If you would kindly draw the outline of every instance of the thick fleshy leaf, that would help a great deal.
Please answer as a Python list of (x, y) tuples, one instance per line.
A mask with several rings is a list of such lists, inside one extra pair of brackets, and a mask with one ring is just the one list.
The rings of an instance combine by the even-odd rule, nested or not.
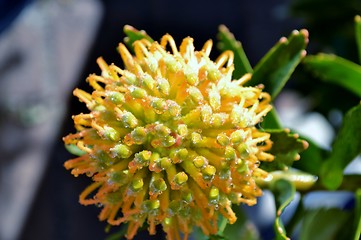
[(343, 179), (343, 171), (348, 164), (359, 154), (361, 153), (361, 103), (347, 112), (345, 116), (341, 127), (332, 146), (332, 151), (330, 155), (323, 164), (321, 171), (321, 178), (323, 185), (329, 189), (334, 190), (338, 188), (341, 184)]
[(251, 86), (255, 86), (262, 83), (265, 87), (265, 91), (271, 94), (272, 99), (274, 99), (282, 89), (301, 60), (306, 54), (305, 48), (308, 42), (308, 34), (307, 30), (302, 30), (300, 31), (294, 30), (288, 39), (284, 37), (280, 39), (278, 43), (265, 55), (255, 67), (252, 79), (248, 82), (246, 84)]
[(124, 37), (124, 42), (125, 42), (128, 48), (133, 50), (133, 43), (138, 40), (144, 39), (145, 38), (151, 42), (155, 41), (143, 30), (139, 30), (129, 25), (125, 25), (123, 29), (123, 30), (126, 35), (125, 39)]
[(361, 64), (361, 18), (358, 14), (356, 17), (355, 15), (355, 32), (356, 42), (358, 50), (359, 61)]
[(281, 215), (284, 210), (290, 203), (293, 199), (296, 191), (294, 185), (290, 182), (288, 180), (282, 179), (278, 179), (280, 180), (275, 181), (271, 188), (275, 198), (276, 208), (276, 217), (274, 227), (275, 228), (276, 240), (289, 240), (289, 238), (287, 237), (285, 229), (283, 224), (281, 220)]
[(300, 232), (300, 240), (308, 240), (315, 239), (319, 240), (342, 239), (346, 238), (339, 238), (340, 231), (342, 231), (342, 228), (347, 221), (350, 220), (350, 212), (340, 210), (340, 209), (331, 208), (329, 209), (319, 209), (306, 211), (304, 215), (303, 221)]
[(222, 52), (227, 50), (231, 50), (234, 54), (234, 63), (235, 69), (233, 73), (233, 78), (237, 79), (241, 78), (244, 74), (253, 72), (253, 70), (245, 53), (241, 43), (235, 39), (234, 35), (230, 32), (226, 26), (222, 25), (219, 27), (218, 38), (219, 40), (218, 47)]
[(270, 162), (262, 162), (261, 168), (269, 171), (282, 170), (286, 170), (290, 166), (292, 166), (293, 162), (300, 159), (299, 153), (303, 151), (308, 148), (308, 143), (304, 140), (300, 139), (298, 134), (291, 133), (289, 129), (271, 129), (265, 131), (271, 134), (271, 139), (273, 143), (271, 150), (269, 152), (275, 156), (274, 161)]
[(304, 64), (307, 66), (305, 67), (325, 81), (341, 86), (347, 89), (355, 94), (359, 97), (361, 97), (361, 66), (354, 63), (346, 59), (330, 54), (317, 54), (319, 55), (309, 56), (304, 59)]
[(261, 179), (256, 179), (257, 183), (257, 185), (263, 189), (267, 188), (271, 188), (274, 184), (274, 183), (280, 179), (284, 179), (292, 183), (298, 191), (307, 191), (312, 188), (315, 184), (318, 178), (317, 176), (304, 172), (298, 170), (293, 168), (288, 169), (290, 170), (284, 171), (277, 171), (269, 172), (267, 178)]

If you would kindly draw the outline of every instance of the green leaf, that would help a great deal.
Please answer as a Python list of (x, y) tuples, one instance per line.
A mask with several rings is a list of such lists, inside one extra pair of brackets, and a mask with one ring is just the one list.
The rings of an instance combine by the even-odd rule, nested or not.
[(282, 127), (282, 125), (278, 114), (275, 108), (273, 107), (271, 111), (264, 117), (262, 122), (261, 124), (262, 128), (267, 129), (281, 129)]
[(357, 190), (355, 194), (355, 198), (356, 204), (355, 211), (354, 226), (355, 224), (354, 236), (354, 240), (359, 240), (361, 235), (361, 188)]
[(301, 138), (308, 142), (309, 146), (306, 150), (300, 153), (301, 158), (300, 159), (302, 160), (294, 162), (293, 167), (317, 176), (320, 174), (320, 170), (326, 154), (326, 150), (323, 149), (311, 140), (303, 136), (301, 136)]
[(325, 81), (341, 86), (347, 89), (355, 94), (359, 97), (361, 97), (361, 66), (354, 63), (346, 59), (330, 54), (322, 54), (324, 53), (312, 56), (305, 57), (304, 61), (305, 67)]
[(270, 93), (273, 100), (282, 89), (301, 60), (306, 54), (305, 50), (308, 40), (308, 34), (307, 30), (296, 31), (295, 29), (292, 33), (288, 39), (284, 37), (280, 39), (278, 43), (261, 59), (259, 63), (255, 66), (253, 75), (251, 80), (245, 83), (250, 86), (255, 86), (259, 84), (264, 84), (266, 92)]
[(125, 44), (127, 45), (128, 49), (132, 49), (130, 50), (134, 51), (133, 47), (133, 43), (138, 40), (144, 39), (144, 38), (151, 42), (155, 41), (143, 30), (138, 30), (135, 28), (129, 25), (125, 25), (123, 29), (123, 30), (126, 35), (126, 36), (124, 39)]
[(86, 152), (80, 149), (74, 144), (65, 144), (65, 149), (66, 147), (67, 151), (74, 155), (78, 156), (82, 156), (82, 155), (86, 154)]
[(332, 146), (332, 150), (330, 155), (323, 164), (321, 170), (321, 180), (324, 186), (331, 190), (335, 190), (341, 185), (343, 178), (343, 170), (357, 155), (361, 153), (361, 104), (353, 108), (347, 112), (345, 116), (341, 127), (338, 133)]
[(288, 180), (282, 179), (278, 179), (280, 180), (275, 181), (271, 188), (272, 191), (274, 195), (276, 204), (276, 217), (274, 227), (275, 228), (276, 240), (289, 240), (289, 238), (287, 237), (285, 229), (283, 224), (281, 220), (281, 215), (284, 210), (290, 203), (293, 199), (296, 191), (294, 185), (290, 182)]
[(358, 14), (356, 17), (355, 15), (355, 33), (356, 41), (358, 52), (359, 60), (361, 64), (361, 18)]
[(284, 179), (292, 183), (298, 191), (306, 191), (312, 188), (315, 184), (318, 178), (318, 177), (308, 173), (303, 172), (293, 168), (288, 169), (290, 170), (284, 171), (277, 171), (269, 172), (267, 178), (261, 179), (256, 179), (257, 185), (261, 187), (262, 189), (267, 188), (272, 188), (273, 184), (280, 179)]
[(233, 73), (233, 78), (237, 79), (241, 78), (244, 74), (253, 72), (253, 70), (245, 53), (241, 43), (235, 39), (234, 35), (230, 32), (226, 26), (222, 25), (219, 28), (218, 37), (219, 41), (218, 46), (219, 50), (223, 51), (230, 50), (234, 53), (234, 63), (235, 69)]
[(265, 131), (271, 134), (270, 140), (271, 139), (273, 143), (271, 150), (269, 152), (275, 156), (274, 161), (270, 162), (262, 162), (261, 167), (267, 171), (282, 170), (286, 170), (290, 166), (292, 166), (293, 162), (299, 160), (300, 156), (299, 153), (308, 148), (308, 144), (305, 140), (299, 139), (299, 135), (291, 133), (289, 129), (271, 129)]
[(322, 209), (312, 210), (306, 211), (304, 217), (302, 226), (300, 232), (300, 240), (330, 240), (345, 239), (337, 236), (344, 225), (350, 218), (350, 213), (339, 209), (331, 208), (329, 209)]
[(247, 217), (240, 206), (235, 205), (231, 208), (235, 213), (237, 217), (237, 221), (233, 224), (227, 224), (222, 234), (228, 240), (237, 240), (241, 239), (254, 240), (258, 240), (260, 239), (259, 234), (256, 227), (255, 226)]
[[(116, 231), (116, 232), (109, 235), (105, 240), (119, 240), (125, 238), (126, 232), (127, 234), (128, 224), (123, 224), (122, 226), (121, 224), (120, 230)], [(111, 226), (109, 224), (109, 229), (106, 230), (109, 231)]]

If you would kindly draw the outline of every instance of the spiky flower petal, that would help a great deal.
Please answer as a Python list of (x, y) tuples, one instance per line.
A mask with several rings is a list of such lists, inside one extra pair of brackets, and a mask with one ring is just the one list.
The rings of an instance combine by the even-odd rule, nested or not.
[(269, 94), (262, 92), (262, 87), (244, 87), (243, 84), (252, 76), (248, 74), (238, 80), (232, 80), (233, 64), (233, 53), (229, 51), (222, 53), (215, 62), (209, 58), (213, 42), (207, 41), (201, 51), (195, 51), (192, 37), (185, 38), (178, 49), (171, 35), (164, 35), (159, 43), (143, 39), (134, 43), (135, 56), (133, 56), (121, 42), (118, 48), (126, 68), (122, 69), (113, 64), (109, 65), (100, 57), (97, 62), (102, 71), (101, 75), (90, 75), (87, 80), (94, 90), (91, 94), (79, 89), (74, 89), (74, 94), (87, 105), (90, 113), (77, 115), (73, 117), (77, 133), (64, 137), (65, 143), (75, 145), (87, 153), (79, 157), (66, 162), (65, 167), (72, 170), (73, 175), (86, 174), (95, 181), (80, 194), (80, 202), (85, 205), (100, 203), (103, 207), (99, 218), (113, 225), (129, 222), (127, 237), (132, 239), (139, 228), (146, 222), (149, 226), (149, 234), (154, 234), (156, 225), (161, 224), (169, 239), (179, 239), (181, 232), (186, 240), (193, 226), (199, 226), (206, 235), (217, 233), (217, 220), (220, 213), (233, 224), (237, 218), (231, 208), (232, 203), (253, 205), (262, 192), (255, 182), (255, 178), (265, 177), (267, 173), (259, 168), (260, 161), (272, 161), (274, 156), (266, 152), (271, 146), (270, 135), (257, 129), (256, 126), (271, 108)]

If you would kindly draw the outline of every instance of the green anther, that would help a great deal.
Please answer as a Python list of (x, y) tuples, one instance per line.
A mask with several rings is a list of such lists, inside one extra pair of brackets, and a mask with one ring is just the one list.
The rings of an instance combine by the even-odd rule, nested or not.
[(153, 109), (154, 109), (156, 113), (160, 114), (164, 112), (166, 110), (167, 106), (166, 102), (163, 99), (154, 97), (154, 99), (153, 97), (150, 103), (151, 107), (153, 107)]
[(139, 145), (144, 143), (146, 141), (147, 137), (147, 130), (143, 127), (137, 127), (131, 132), (131, 136), (134, 142), (134, 143)]
[(249, 170), (248, 166), (245, 162), (241, 160), (238, 164), (237, 171), (237, 172), (241, 174), (245, 172), (248, 172)]
[(193, 132), (191, 135), (191, 139), (193, 144), (196, 145), (201, 143), (202, 142), (202, 138), (201, 134), (197, 133), (198, 132)]
[(167, 68), (169, 71), (174, 73), (179, 71), (182, 67), (180, 63), (172, 56), (170, 55), (165, 55), (167, 56), (163, 56), (165, 57), (163, 58)]
[(171, 115), (169, 116), (175, 117), (180, 116), (181, 112), (181, 108), (176, 102), (171, 100), (167, 100), (166, 103), (167, 101), (168, 113)]
[(176, 141), (175, 138), (174, 138), (171, 136), (166, 136), (162, 142), (161, 141), (161, 146), (164, 147), (170, 147), (175, 144)]
[(130, 175), (129, 170), (124, 170), (120, 172), (112, 172), (110, 175), (109, 183), (116, 183), (120, 186), (126, 184), (128, 182), (129, 178)]
[(177, 155), (181, 160), (185, 160), (187, 158), (188, 154), (188, 150), (186, 148), (182, 148), (177, 151)]
[(204, 100), (203, 96), (201, 92), (197, 87), (191, 86), (187, 89), (187, 91), (191, 98), (195, 103), (200, 103)]
[(157, 86), (158, 90), (163, 94), (168, 95), (170, 90), (170, 86), (168, 81), (166, 79), (162, 78), (158, 78), (157, 81), (158, 85)]
[(133, 128), (137, 127), (138, 123), (138, 121), (136, 117), (130, 112), (126, 112), (121, 115), (121, 120), (124, 126), (124, 127), (129, 128)]
[(194, 158), (193, 163), (195, 167), (200, 168), (204, 167), (205, 163), (206, 165), (207, 159), (205, 157), (201, 156), (198, 156)]
[(245, 138), (245, 134), (244, 131), (240, 130), (237, 130), (235, 131), (230, 135), (230, 139), (232, 143), (236, 145), (241, 143), (243, 142)]
[(172, 219), (170, 218), (166, 218), (165, 217), (164, 222), (165, 225), (169, 225), (170, 226), (172, 222)]
[(215, 65), (213, 64), (207, 64), (207, 74), (208, 72), (207, 76), (209, 80), (214, 82), (215, 81), (219, 79), (221, 75), (219, 71)]
[(127, 84), (129, 85), (133, 85), (137, 84), (138, 80), (135, 74), (132, 73), (128, 71), (124, 71), (124, 76)]
[(153, 79), (151, 75), (147, 74), (143, 74), (141, 77), (142, 82), (144, 86), (151, 90), (153, 90), (155, 87), (156, 83), (154, 79)]
[(209, 192), (209, 198), (212, 200), (219, 199), (219, 189), (217, 187), (213, 186), (212, 186)]
[(216, 86), (212, 86), (208, 93), (209, 97), (209, 101), (210, 105), (211, 106), (213, 110), (218, 110), (220, 108), (221, 104), (221, 97), (219, 91)]
[(233, 147), (227, 146), (226, 145), (225, 152), (225, 159), (229, 161), (231, 160), (235, 160), (237, 156), (236, 153), (235, 149)]
[(183, 137), (187, 136), (188, 134), (188, 129), (186, 124), (179, 124), (177, 128), (177, 131), (178, 135), (179, 135)]
[(144, 184), (143, 181), (143, 179), (133, 179), (131, 183), (131, 187), (133, 191), (138, 191), (142, 189)]
[(141, 88), (132, 86), (131, 88), (130, 86), (130, 93), (132, 97), (140, 99), (143, 99), (147, 97), (147, 93), (146, 90), (145, 90)]
[(219, 133), (221, 134), (218, 134), (216, 139), (218, 144), (222, 145), (220, 146), (225, 146), (229, 145), (230, 140), (228, 136), (224, 133)]
[(111, 127), (107, 126), (104, 126), (103, 131), (103, 135), (108, 139), (114, 141), (119, 141), (120, 137), (121, 137), (119, 132), (115, 129)]
[(107, 109), (104, 105), (98, 104), (94, 106), (91, 110), (99, 112), (103, 112), (107, 111)]
[(107, 91), (106, 94), (107, 99), (108, 99), (114, 104), (119, 105), (124, 103), (125, 101), (125, 99), (124, 94), (118, 92), (112, 91)]
[(176, 200), (172, 200), (169, 205), (168, 212), (169, 215), (173, 216), (179, 213), (179, 212), (182, 208), (182, 205), (180, 201)]
[(188, 84), (193, 85), (193, 86), (198, 84), (198, 77), (197, 73), (192, 72), (188, 71), (190, 72), (185, 72), (185, 76), (186, 80), (188, 83)]
[(168, 136), (171, 132), (171, 130), (167, 127), (162, 124), (157, 124), (154, 128), (155, 132), (157, 136), (162, 137)]
[(154, 73), (158, 68), (158, 63), (157, 59), (153, 58), (155, 57), (149, 56), (146, 59), (145, 57), (145, 61), (150, 70), (150, 71)]
[(152, 180), (152, 185), (153, 189), (151, 190), (156, 190), (153, 192), (162, 192), (166, 190), (167, 189), (167, 185), (164, 179), (162, 178), (158, 178), (160, 179), (157, 179), (153, 181)]
[(123, 144), (118, 144), (111, 148), (110, 151), (113, 157), (128, 158), (132, 155), (132, 152), (129, 147)]
[(249, 157), (249, 150), (246, 144), (247, 143), (242, 143), (238, 145), (237, 148), (238, 153), (239, 151), (239, 156), (244, 159)]
[(188, 190), (189, 191), (185, 190), (187, 191), (183, 191), (182, 194), (182, 200), (183, 200), (188, 203), (192, 202), (193, 200), (193, 196), (192, 192)]
[(144, 150), (140, 152), (135, 154), (134, 158), (135, 162), (142, 164), (148, 164), (150, 160), (152, 153), (153, 152), (146, 150)]
[(178, 185), (182, 185), (188, 181), (188, 175), (184, 172), (181, 172), (177, 173), (174, 177), (174, 182)]
[(212, 114), (212, 108), (208, 105), (203, 105), (202, 104), (200, 113), (201, 121), (208, 123), (210, 122)]
[(202, 170), (202, 175), (204, 180), (212, 180), (214, 176), (216, 173), (216, 169), (215, 167), (211, 165), (209, 165), (205, 166)]
[(171, 160), (169, 159), (171, 158), (166, 157), (162, 157), (164, 158), (161, 158), (159, 162), (160, 164), (161, 169), (162, 169), (164, 170), (169, 168), (172, 164)]
[(228, 117), (228, 115), (224, 113), (214, 113), (211, 118), (210, 123), (212, 126), (213, 127), (218, 128), (216, 127), (220, 127), (224, 124)]
[(158, 209), (159, 209), (160, 205), (160, 201), (158, 199), (155, 199), (151, 200), (147, 200), (143, 202), (142, 206), (143, 210), (147, 212), (152, 211)]
[(222, 180), (226, 180), (230, 178), (231, 176), (231, 172), (229, 168), (224, 168), (220, 170), (219, 174), (219, 178)]
[(101, 164), (105, 164), (106, 166), (110, 166), (114, 164), (114, 159), (109, 156), (108, 153), (102, 150), (100, 150), (96, 152), (96, 156), (93, 157), (96, 158), (99, 162)]

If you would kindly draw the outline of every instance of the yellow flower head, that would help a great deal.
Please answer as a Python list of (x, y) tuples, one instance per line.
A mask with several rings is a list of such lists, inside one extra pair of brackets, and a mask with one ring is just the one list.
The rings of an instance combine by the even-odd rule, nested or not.
[(237, 219), (231, 208), (232, 203), (253, 205), (262, 192), (255, 182), (255, 178), (263, 178), (267, 174), (259, 168), (260, 161), (272, 161), (274, 156), (265, 152), (271, 148), (270, 135), (259, 130), (255, 127), (271, 108), (269, 94), (263, 92), (261, 87), (245, 87), (241, 85), (252, 77), (248, 74), (238, 80), (232, 80), (233, 64), (233, 53), (229, 51), (223, 52), (215, 62), (209, 59), (213, 41), (208, 40), (200, 51), (195, 51), (192, 37), (185, 38), (178, 49), (171, 35), (164, 35), (159, 43), (146, 40), (139, 40), (134, 43), (135, 57), (131, 54), (123, 44), (119, 43), (119, 51), (125, 66), (123, 70), (114, 64), (108, 65), (101, 57), (97, 61), (102, 71), (101, 75), (90, 75), (87, 80), (94, 90), (91, 94), (79, 89), (74, 89), (74, 94), (87, 105), (90, 113), (77, 115), (73, 117), (77, 133), (64, 137), (65, 144), (74, 144), (87, 153), (79, 157), (66, 162), (65, 167), (72, 170), (72, 175), (86, 174), (95, 181), (80, 194), (80, 202), (85, 205), (94, 204), (103, 206), (99, 218), (114, 226), (128, 222), (127, 238), (133, 238), (139, 228), (147, 222), (150, 234), (154, 234), (156, 225), (161, 224), (169, 239), (179, 239), (182, 234), (186, 240), (193, 226), (198, 226), (207, 235), (217, 233), (217, 220), (220, 213), (233, 224)]

